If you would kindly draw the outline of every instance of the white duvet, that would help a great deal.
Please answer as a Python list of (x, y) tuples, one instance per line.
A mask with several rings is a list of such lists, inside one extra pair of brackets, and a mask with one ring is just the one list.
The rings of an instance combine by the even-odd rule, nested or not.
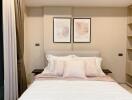
[(115, 82), (97, 81), (83, 81), (79, 80), (77, 81), (59, 80), (36, 80), (38, 81), (34, 81), (34, 82), (25, 92), (20, 98), (19, 100), (132, 100), (132, 94), (131, 94), (124, 89), (116, 83)]

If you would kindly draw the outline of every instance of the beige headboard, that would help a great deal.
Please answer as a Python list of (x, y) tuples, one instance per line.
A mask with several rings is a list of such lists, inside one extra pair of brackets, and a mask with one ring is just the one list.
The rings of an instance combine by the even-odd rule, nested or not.
[[(55, 56), (63, 56), (72, 55), (76, 55), (82, 57), (100, 57), (101, 55), (99, 51), (45, 51), (45, 55), (50, 54), (54, 55)], [(45, 68), (47, 66), (48, 62), (46, 58), (46, 55), (45, 57)]]
[(76, 55), (82, 57), (99, 57), (100, 56), (100, 52), (98, 51), (48, 51), (44, 52), (47, 54), (51, 54), (57, 56), (63, 56), (72, 55)]
[[(101, 55), (99, 51), (45, 51), (45, 55), (50, 54), (54, 55), (55, 56), (63, 56), (72, 55), (76, 55), (82, 57), (100, 57)], [(44, 59), (45, 59), (45, 66), (44, 64), (45, 68), (48, 64), (48, 60), (47, 62), (46, 55)]]

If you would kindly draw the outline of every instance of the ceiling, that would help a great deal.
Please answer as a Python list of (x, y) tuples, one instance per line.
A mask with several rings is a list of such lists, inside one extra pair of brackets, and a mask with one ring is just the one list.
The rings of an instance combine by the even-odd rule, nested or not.
[(132, 0), (25, 0), (26, 6), (36, 7), (45, 6), (68, 6), (79, 7), (77, 6), (81, 7), (79, 6), (84, 7), (127, 7), (127, 6), (132, 4)]

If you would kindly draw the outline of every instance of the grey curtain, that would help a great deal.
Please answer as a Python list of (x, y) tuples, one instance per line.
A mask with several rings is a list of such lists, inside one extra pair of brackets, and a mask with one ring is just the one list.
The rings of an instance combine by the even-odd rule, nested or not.
[(17, 44), (17, 58), (18, 74), (18, 93), (20, 97), (21, 95), (27, 88), (26, 72), (25, 69), (23, 56), (24, 54), (24, 7), (23, 0), (14, 0), (15, 2), (15, 10), (16, 24), (16, 28)]

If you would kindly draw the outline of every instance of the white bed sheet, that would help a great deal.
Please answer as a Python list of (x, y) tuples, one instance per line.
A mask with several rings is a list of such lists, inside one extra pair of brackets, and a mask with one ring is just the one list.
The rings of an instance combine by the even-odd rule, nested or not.
[(83, 81), (79, 80), (75, 81), (61, 80), (37, 80), (33, 82), (33, 83), (25, 92), (19, 99), (20, 100), (132, 100), (132, 94), (128, 92), (120, 86), (115, 82), (97, 81)]

